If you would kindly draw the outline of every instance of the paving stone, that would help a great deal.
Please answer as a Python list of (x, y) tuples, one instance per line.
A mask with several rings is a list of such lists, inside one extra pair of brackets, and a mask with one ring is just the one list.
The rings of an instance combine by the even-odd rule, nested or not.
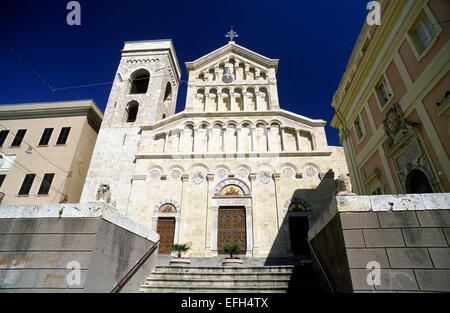
[(450, 292), (450, 270), (422, 270), (416, 269), (414, 271), (421, 291), (447, 292)]
[(376, 213), (371, 212), (367, 213), (366, 212), (362, 213), (344, 213), (340, 214), (341, 224), (343, 229), (353, 229), (374, 228), (378, 228), (380, 227)]
[(419, 223), (417, 218), (415, 212), (405, 211), (398, 211), (394, 212), (377, 212), (381, 228), (414, 227), (419, 227)]
[(375, 286), (375, 290), (384, 292), (389, 291), (399, 291), (403, 292), (408, 291), (418, 291), (418, 286), (413, 270), (397, 270), (391, 269), (389, 270), (381, 269), (380, 274), (380, 280), (381, 284)]
[(366, 247), (377, 247), (381, 248), (388, 247), (404, 247), (404, 243), (402, 235), (400, 229), (364, 229), (363, 232)]
[(417, 211), (416, 213), (420, 223), (421, 227), (450, 227), (450, 210), (435, 210), (433, 211)]
[(448, 246), (450, 246), (450, 228), (443, 228), (443, 231), (447, 241)]
[(428, 250), (429, 252), (435, 268), (442, 269), (450, 269), (450, 248), (429, 248)]
[(403, 236), (407, 247), (447, 247), (447, 243), (441, 228), (410, 228), (408, 229), (402, 229)]
[(369, 262), (374, 261), (378, 262), (382, 268), (389, 268), (389, 264), (387, 256), (385, 249), (374, 248), (372, 249), (347, 249), (347, 256), (350, 269), (351, 268), (359, 268), (366, 269)]
[(344, 241), (347, 248), (364, 248), (365, 246), (362, 230), (343, 230)]
[(427, 250), (426, 248), (388, 248), (387, 252), (390, 264), (392, 269), (401, 268), (432, 268), (433, 266)]
[(9, 232), (10, 227), (12, 223), (11, 224), (11, 219), (0, 219), (0, 234), (5, 234)]

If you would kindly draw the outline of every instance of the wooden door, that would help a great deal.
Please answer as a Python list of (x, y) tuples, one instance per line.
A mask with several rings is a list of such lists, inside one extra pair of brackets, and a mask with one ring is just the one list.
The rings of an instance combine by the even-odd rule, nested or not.
[(157, 224), (157, 228), (156, 232), (160, 235), (160, 240), (158, 253), (163, 254), (170, 254), (171, 252), (170, 248), (173, 243), (174, 243), (175, 223), (175, 219), (171, 218), (159, 218)]
[(245, 207), (223, 207), (219, 208), (218, 221), (218, 239), (217, 244), (219, 253), (222, 254), (222, 248), (227, 244), (237, 244), (241, 249), (241, 254), (246, 254), (246, 222)]

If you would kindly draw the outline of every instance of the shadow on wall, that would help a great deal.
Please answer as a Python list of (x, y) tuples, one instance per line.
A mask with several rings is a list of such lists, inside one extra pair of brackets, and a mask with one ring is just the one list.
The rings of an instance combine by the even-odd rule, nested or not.
[(334, 172), (330, 169), (322, 178), (320, 184), (314, 189), (298, 189), (292, 194), (290, 206), (281, 208), (284, 217), (280, 224), (279, 231), (269, 252), (266, 265), (275, 265), (278, 261), (280, 265), (288, 259), (310, 259), (309, 248), (306, 240), (309, 229), (320, 216), (328, 207), (335, 196), (335, 191)]
[[(305, 279), (320, 286), (322, 291), (329, 291), (331, 290), (327, 281), (314, 256), (307, 241), (308, 232), (314, 223), (329, 206), (335, 197), (336, 192), (335, 177), (335, 173), (330, 169), (322, 178), (320, 184), (314, 189), (298, 189), (293, 193), (289, 207), (282, 209), (283, 220), (281, 222), (281, 226), (268, 255), (265, 265), (296, 265), (295, 269), (299, 273), (291, 284), (306, 283)], [(312, 269), (310, 266), (304, 267), (299, 265), (305, 260), (312, 260)]]

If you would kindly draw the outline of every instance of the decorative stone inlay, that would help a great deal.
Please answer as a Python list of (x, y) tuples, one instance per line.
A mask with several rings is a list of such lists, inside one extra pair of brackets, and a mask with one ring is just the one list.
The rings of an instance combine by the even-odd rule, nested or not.
[(289, 178), (292, 177), (294, 172), (293, 171), (290, 167), (287, 167), (283, 169), (283, 173), (285, 177)]
[(242, 168), (240, 169), (239, 169), (237, 173), (238, 177), (242, 179), (247, 178), (249, 174), (247, 169)]
[(160, 174), (161, 173), (157, 170), (152, 170), (150, 173), (150, 177), (151, 179), (155, 179), (159, 178)]
[(307, 176), (312, 177), (316, 175), (316, 171), (313, 167), (310, 167), (306, 168), (305, 172)]
[(193, 177), (192, 179), (194, 183), (198, 185), (199, 184), (201, 184), (204, 180), (205, 179), (204, 175), (200, 172), (196, 172)]
[(224, 169), (222, 168), (218, 170), (217, 171), (216, 173), (218, 178), (220, 179), (224, 179), (227, 175), (227, 171)]
[(269, 183), (271, 179), (271, 175), (267, 172), (262, 172), (260, 175), (260, 181), (265, 184)]
[(176, 169), (174, 170), (172, 170), (171, 174), (171, 178), (176, 179), (178, 179), (181, 175), (181, 171)]

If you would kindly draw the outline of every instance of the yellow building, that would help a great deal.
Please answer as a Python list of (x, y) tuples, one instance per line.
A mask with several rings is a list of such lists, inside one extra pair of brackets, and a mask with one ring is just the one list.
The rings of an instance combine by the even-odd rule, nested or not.
[(382, 10), (381, 24), (370, 26), (365, 23), (359, 36), (338, 89), (331, 104), (337, 110), (330, 125), (339, 129), (340, 140), (344, 147), (354, 191), (359, 194), (390, 194), (444, 192), (450, 192), (450, 164), (449, 160), (450, 146), (450, 136), (449, 119), (450, 115), (449, 94), (450, 85), (449, 64), (450, 48), (449, 44), (450, 26), (447, 15), (450, 10), (450, 2), (446, 0), (412, 1), (386, 1), (380, 1)]
[(5, 105), (0, 105), (0, 204), (45, 204), (67, 202), (74, 203), (79, 201), (99, 129), (104, 115), (92, 100), (80, 100), (46, 103), (36, 103)]

